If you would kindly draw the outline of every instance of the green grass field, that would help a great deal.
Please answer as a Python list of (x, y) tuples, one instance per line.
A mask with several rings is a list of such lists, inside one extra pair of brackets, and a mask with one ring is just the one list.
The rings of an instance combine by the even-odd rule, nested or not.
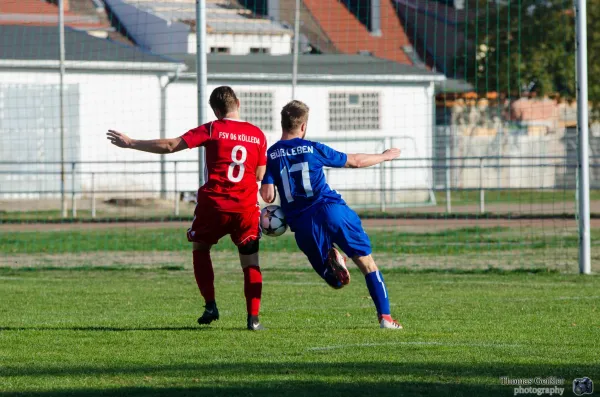
[[(165, 227), (166, 228), (106, 229), (79, 231), (46, 231), (13, 233), (0, 240), (0, 252), (15, 253), (23, 252), (30, 253), (46, 252), (57, 253), (100, 251), (170, 251), (189, 250), (189, 244), (185, 238), (184, 230)], [(503, 250), (514, 244), (522, 244), (541, 249), (551, 246), (577, 247), (578, 239), (577, 235), (560, 236), (548, 233), (545, 239), (530, 238), (519, 231), (512, 231), (507, 227), (494, 227), (486, 228), (473, 227), (454, 230), (444, 230), (420, 233), (391, 230), (371, 230), (369, 234), (375, 252), (388, 252), (399, 254), (435, 253), (446, 255), (457, 255), (469, 252)], [(289, 232), (278, 238), (265, 238), (261, 241), (263, 249), (269, 252), (297, 251), (293, 235)], [(215, 250), (233, 250), (234, 246), (226, 237), (221, 243), (215, 246)], [(594, 237), (600, 237), (600, 230), (594, 232)]]
[(343, 290), (333, 291), (309, 271), (264, 270), (265, 283), (262, 320), (269, 330), (259, 333), (246, 332), (241, 272), (231, 263), (217, 265), (217, 296), (223, 318), (210, 327), (198, 327), (194, 321), (203, 308), (190, 270), (170, 271), (157, 269), (41, 271), (2, 269), (2, 297), (0, 333), (0, 395), (20, 393), (39, 396), (62, 395), (135, 395), (311, 396), (408, 395), (513, 396), (513, 388), (500, 384), (500, 376), (520, 378), (557, 376), (566, 379), (569, 396), (573, 377), (587, 376), (600, 380), (600, 356), (597, 344), (600, 334), (598, 315), (600, 278), (571, 275), (541, 274), (404, 274), (392, 271), (385, 274), (394, 314), (405, 324), (405, 331), (378, 330), (373, 307), (359, 273), (353, 273), (353, 282)]
[[(369, 233), (376, 259), (384, 267), (392, 267), (401, 271), (430, 270), (483, 270), (493, 268), (508, 270), (544, 270), (575, 271), (577, 267), (578, 234), (574, 228), (565, 229), (548, 220), (546, 227), (509, 227), (505, 226), (446, 229), (431, 231), (427, 228), (412, 227), (385, 229), (370, 229)], [(90, 225), (89, 229), (25, 231), (5, 234), (0, 240), (0, 268), (16, 264), (37, 269), (41, 267), (84, 266), (122, 265), (128, 268), (141, 262), (156, 265), (184, 267), (189, 265), (189, 254), (190, 246), (185, 237), (185, 227), (167, 224), (163, 227), (107, 228)], [(264, 258), (264, 263), (272, 269), (288, 270), (308, 267), (306, 258), (298, 251), (292, 233), (287, 233), (280, 238), (262, 238), (260, 250), (269, 255)], [(226, 238), (213, 250), (225, 260), (237, 260), (235, 246)], [(592, 233), (593, 248), (600, 244), (600, 230), (594, 229)]]
[(338, 292), (325, 285), (298, 252), (289, 233), (278, 239), (262, 239), (264, 283), (262, 319), (268, 331), (256, 334), (245, 330), (245, 307), (237, 255), (230, 242), (223, 241), (214, 252), (217, 297), (222, 318), (211, 327), (198, 327), (195, 322), (203, 306), (192, 275), (189, 247), (178, 227), (158, 228), (103, 228), (63, 231), (3, 232), (0, 242), (0, 395), (132, 395), (315, 396), (404, 395), (513, 396), (513, 388), (500, 383), (502, 375), (514, 378), (554, 377), (565, 378), (566, 395), (570, 395), (572, 378), (584, 376), (600, 380), (600, 316), (600, 278), (574, 275), (578, 235), (565, 229), (523, 230), (501, 227), (437, 230), (369, 230), (377, 260), (384, 271), (394, 314), (405, 326), (405, 331), (378, 330), (374, 309), (361, 275), (354, 270), (352, 284)]

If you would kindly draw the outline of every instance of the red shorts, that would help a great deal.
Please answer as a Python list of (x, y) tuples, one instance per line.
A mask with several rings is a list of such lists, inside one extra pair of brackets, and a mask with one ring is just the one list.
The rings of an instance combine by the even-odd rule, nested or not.
[(215, 209), (208, 209), (203, 206), (203, 208), (196, 207), (193, 220), (192, 225), (187, 232), (187, 237), (190, 242), (197, 242), (212, 245), (216, 244), (222, 237), (229, 234), (235, 245), (240, 245), (248, 241), (259, 239), (261, 235), (260, 222), (260, 210), (258, 206), (250, 212), (242, 213), (238, 213), (222, 212)]

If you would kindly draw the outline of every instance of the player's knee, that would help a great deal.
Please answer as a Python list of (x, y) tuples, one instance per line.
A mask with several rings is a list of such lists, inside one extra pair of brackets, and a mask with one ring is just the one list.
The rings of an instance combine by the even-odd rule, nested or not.
[(251, 255), (257, 253), (259, 250), (259, 241), (260, 240), (256, 239), (254, 240), (248, 241), (238, 246), (238, 250), (239, 254), (244, 255)]
[(211, 245), (206, 243), (200, 242), (193, 242), (193, 251), (200, 251), (204, 252), (206, 251), (210, 251), (211, 247)]

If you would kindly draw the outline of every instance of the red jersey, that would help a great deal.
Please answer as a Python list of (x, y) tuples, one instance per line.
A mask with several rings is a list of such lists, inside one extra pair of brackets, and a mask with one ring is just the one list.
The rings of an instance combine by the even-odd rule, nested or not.
[(206, 183), (198, 190), (198, 207), (216, 208), (218, 211), (240, 213), (256, 210), (258, 189), (256, 177), (256, 167), (266, 165), (266, 152), (267, 146), (265, 134), (257, 127), (244, 121), (224, 119), (207, 123), (189, 131), (181, 137), (187, 144), (190, 149), (195, 147), (204, 146), (206, 150), (206, 168), (207, 174)]

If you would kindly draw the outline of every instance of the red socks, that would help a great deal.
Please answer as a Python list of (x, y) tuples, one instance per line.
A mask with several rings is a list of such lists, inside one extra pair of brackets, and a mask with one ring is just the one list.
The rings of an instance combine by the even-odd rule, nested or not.
[(211, 260), (210, 253), (209, 251), (203, 251), (193, 250), (193, 265), (195, 278), (201, 294), (206, 302), (215, 302), (214, 279), (214, 273)]
[[(193, 250), (193, 265), (195, 278), (201, 294), (206, 302), (215, 302), (214, 277), (214, 273), (209, 251), (203, 251)], [(243, 268), (244, 276), (244, 293), (246, 298), (247, 308), (248, 315), (257, 316), (259, 313), (261, 296), (262, 292), (262, 275), (259, 266), (254, 265)]]
[(258, 316), (260, 307), (260, 302), (262, 290), (262, 275), (259, 266), (254, 265), (243, 268), (244, 276), (244, 293), (246, 298), (248, 314), (252, 316)]

